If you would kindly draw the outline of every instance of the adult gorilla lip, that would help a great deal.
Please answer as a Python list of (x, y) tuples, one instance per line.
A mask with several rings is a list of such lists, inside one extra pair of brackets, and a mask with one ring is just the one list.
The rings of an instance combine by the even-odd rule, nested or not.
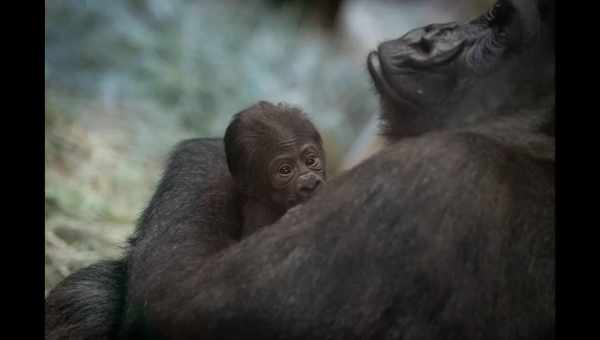
[(372, 50), (367, 57), (367, 67), (377, 89), (381, 94), (386, 96), (401, 105), (409, 107), (417, 111), (422, 111), (418, 105), (408, 98), (408, 95), (401, 93), (403, 89), (395, 89), (387, 80), (383, 72), (378, 52)]

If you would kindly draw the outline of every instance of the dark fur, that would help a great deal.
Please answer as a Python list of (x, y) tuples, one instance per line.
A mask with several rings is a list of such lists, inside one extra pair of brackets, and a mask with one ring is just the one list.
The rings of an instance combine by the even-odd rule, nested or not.
[[(126, 332), (180, 339), (226, 339), (249, 338), (274, 339), (555, 339), (554, 161), (554, 109), (522, 110), (523, 102), (513, 102), (504, 113), (466, 119), (459, 104), (482, 94), (468, 91), (453, 99), (458, 105), (451, 111), (438, 110), (435, 106), (418, 113), (435, 116), (411, 121), (412, 130), (401, 128), (402, 119), (393, 114), (407, 113), (400, 104), (383, 95), (386, 127), (398, 128), (393, 144), (332, 181), (308, 203), (287, 213), (280, 221), (231, 246), (221, 242), (212, 252), (201, 251), (208, 240), (193, 225), (227, 204), (189, 214), (195, 198), (207, 189), (226, 165), (224, 153), (209, 140), (193, 140), (177, 150), (164, 178), (172, 168), (179, 169), (181, 178), (163, 180), (133, 238), (128, 256), (127, 320)], [(502, 56), (494, 66), (502, 71), (527, 51), (521, 49)], [(501, 83), (507, 79), (492, 71), (473, 80)], [(185, 209), (172, 211), (169, 199), (180, 199)], [(197, 170), (209, 158), (211, 166)], [(465, 78), (474, 76), (465, 70)]]
[(45, 324), (45, 339), (114, 339), (121, 320), (118, 316), (123, 315), (124, 301), (126, 290), (125, 284), (127, 276), (125, 265), (122, 261), (103, 261), (80, 270), (65, 279), (53, 289), (46, 300), (45, 311), (46, 315)]
[[(243, 223), (242, 238), (267, 225), (271, 224), (281, 217), (287, 210), (309, 199), (325, 180), (325, 158), (320, 134), (304, 112), (299, 109), (281, 103), (276, 105), (263, 100), (235, 114), (226, 131), (224, 138), (225, 150), (228, 167), (237, 188)], [(281, 178), (273, 169), (271, 162), (284, 154), (291, 169), (289, 176)], [(303, 164), (306, 160), (299, 150), (306, 145), (312, 145), (312, 149), (319, 154), (312, 159), (318, 159), (320, 166), (312, 167)], [(288, 146), (282, 150), (282, 144)], [(280, 184), (274, 187), (274, 182)]]
[(226, 159), (231, 175), (241, 183), (243, 192), (248, 189), (244, 186), (255, 183), (258, 175), (254, 173), (251, 165), (257, 162), (254, 158), (258, 150), (262, 151), (275, 141), (279, 141), (300, 137), (310, 141), (314, 141), (322, 149), (322, 141), (321, 136), (305, 114), (299, 109), (281, 104), (275, 105), (265, 101), (260, 102), (236, 114), (226, 130), (224, 138)]

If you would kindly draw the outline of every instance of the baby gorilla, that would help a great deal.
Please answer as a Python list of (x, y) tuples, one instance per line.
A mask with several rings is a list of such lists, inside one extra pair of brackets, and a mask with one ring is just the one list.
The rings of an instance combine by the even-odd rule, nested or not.
[(274, 223), (289, 209), (309, 199), (326, 179), (325, 158), (320, 134), (302, 111), (282, 104), (275, 105), (264, 100), (234, 115), (226, 131), (224, 139), (227, 162), (231, 175), (240, 194), (240, 202), (242, 221), (242, 238), (252, 233), (261, 227)]

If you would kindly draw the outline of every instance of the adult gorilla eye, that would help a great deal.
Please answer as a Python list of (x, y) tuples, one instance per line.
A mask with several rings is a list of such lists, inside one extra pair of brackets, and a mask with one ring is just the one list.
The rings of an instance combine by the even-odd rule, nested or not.
[(306, 165), (310, 166), (314, 164), (315, 164), (316, 160), (313, 158), (308, 158), (305, 163)]
[(503, 0), (499, 0), (485, 15), (485, 19), (493, 26), (501, 25), (505, 24), (510, 10), (510, 6), (506, 4)]
[(498, 2), (496, 5), (485, 13), (485, 17), (488, 22), (492, 22), (494, 19), (496, 15), (496, 7), (498, 6)]
[(486, 17), (491, 21), (494, 20), (502, 8), (502, 1), (497, 1), (491, 9), (486, 13)]

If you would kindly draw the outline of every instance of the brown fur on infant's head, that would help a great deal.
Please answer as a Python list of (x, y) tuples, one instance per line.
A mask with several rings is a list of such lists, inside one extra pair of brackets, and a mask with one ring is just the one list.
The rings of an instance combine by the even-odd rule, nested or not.
[(228, 167), (242, 198), (241, 206), (243, 221), (242, 235), (245, 236), (263, 226), (275, 222), (290, 208), (308, 200), (326, 180), (325, 157), (320, 134), (302, 110), (280, 103), (276, 105), (265, 101), (261, 101), (236, 114), (227, 128), (224, 139)]

